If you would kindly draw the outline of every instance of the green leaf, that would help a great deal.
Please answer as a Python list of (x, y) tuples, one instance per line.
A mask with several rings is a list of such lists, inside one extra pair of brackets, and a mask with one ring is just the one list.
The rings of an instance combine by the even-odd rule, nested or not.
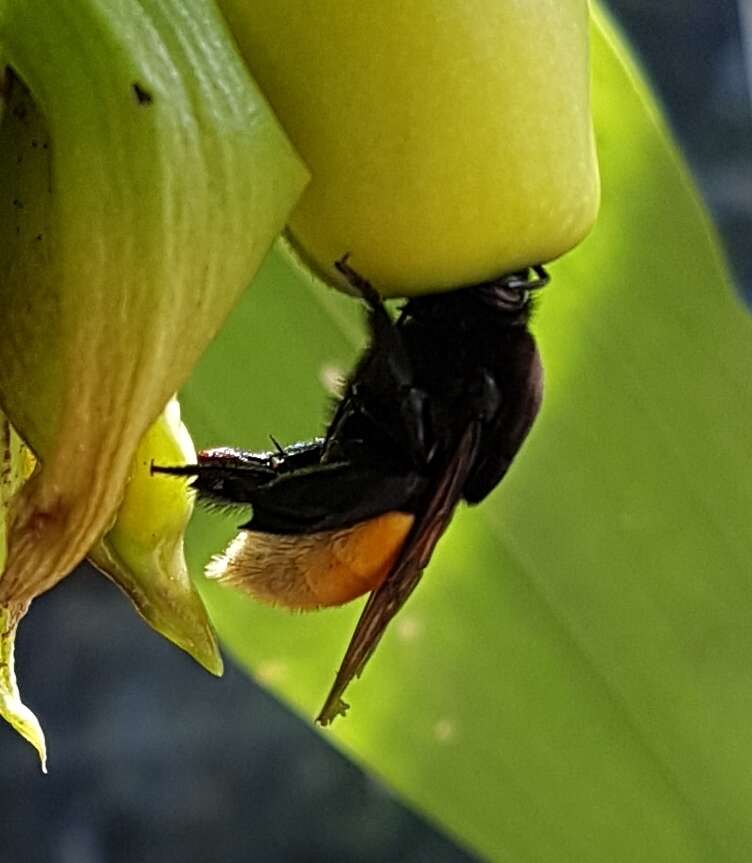
[[(604, 186), (602, 218), (589, 240), (554, 267), (535, 325), (548, 374), (543, 414), (508, 478), (484, 506), (459, 511), (420, 586), (384, 639), (361, 680), (347, 693), (353, 709), (324, 735), (383, 777), (406, 799), (489, 859), (517, 861), (743, 861), (752, 843), (752, 604), (751, 555), (752, 468), (747, 431), (752, 405), (752, 324), (733, 293), (705, 214), (645, 87), (601, 17), (593, 35), (595, 112)], [(321, 431), (326, 380), (333, 369), (348, 368), (361, 337), (358, 304), (306, 282), (276, 254), (190, 380), (183, 411), (199, 445), (224, 444), (266, 449), (270, 432), (286, 443)], [(322, 702), (360, 609), (355, 607), (305, 616), (265, 608), (214, 584), (203, 586), (223, 638), (235, 656), (309, 719)], [(191, 556), (196, 570), (230, 538), (241, 519), (205, 514), (195, 524)]]

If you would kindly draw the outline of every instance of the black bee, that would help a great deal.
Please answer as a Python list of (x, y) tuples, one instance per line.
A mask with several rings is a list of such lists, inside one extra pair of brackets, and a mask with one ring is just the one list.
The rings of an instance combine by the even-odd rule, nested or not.
[(339, 604), (370, 592), (331, 690), (316, 721), (325, 725), (348, 708), (341, 698), (351, 679), (360, 675), (389, 623), (415, 588), (460, 499), (472, 505), (484, 499), (503, 478), (535, 419), (542, 397), (542, 370), (536, 345), (528, 329), (533, 292), (549, 280), (542, 266), (455, 291), (411, 298), (393, 321), (373, 287), (347, 264), (347, 256), (335, 265), (367, 305), (370, 342), (353, 372), (323, 438), (266, 453), (252, 453), (226, 448), (202, 451), (196, 465), (153, 468), (160, 472), (191, 476), (200, 499), (219, 504), (251, 504), (254, 514), (209, 573), (266, 601), (294, 608), (314, 608)]

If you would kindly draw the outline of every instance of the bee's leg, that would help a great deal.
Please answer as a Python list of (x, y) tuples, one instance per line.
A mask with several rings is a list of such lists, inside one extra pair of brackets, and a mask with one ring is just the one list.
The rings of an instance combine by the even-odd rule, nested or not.
[(340, 462), (302, 469), (279, 476), (272, 482), (260, 485), (248, 492), (253, 509), (253, 518), (241, 527), (259, 531), (287, 534), (309, 533), (349, 526), (390, 511), (412, 512), (415, 502), (425, 490), (426, 479), (416, 472), (400, 473), (386, 472), (378, 466)]
[(306, 533), (346, 526), (391, 511), (410, 511), (413, 502), (424, 489), (425, 479), (417, 473), (386, 473), (377, 466), (361, 465), (345, 462), (325, 464), (311, 463), (314, 453), (323, 446), (321, 441), (314, 444), (285, 448), (285, 464), (280, 465), (278, 456), (260, 455), (227, 448), (199, 453), (198, 464), (181, 466), (152, 466), (152, 472), (193, 477), (192, 485), (205, 501), (226, 505), (252, 505), (253, 518), (241, 527), (259, 531), (288, 534)]
[(346, 255), (335, 263), (336, 268), (346, 277), (353, 288), (365, 302), (368, 308), (368, 327), (370, 335), (370, 344), (352, 379), (357, 382), (366, 376), (370, 382), (379, 377), (382, 388), (389, 387), (390, 395), (403, 386), (409, 386), (413, 384), (414, 373), (411, 361), (402, 341), (401, 334), (388, 313), (378, 292), (372, 287), (371, 283), (353, 269), (347, 262), (349, 256)]
[(419, 469), (426, 467), (432, 453), (428, 443), (427, 427), (429, 414), (429, 397), (422, 389), (407, 385), (387, 395), (389, 404), (377, 404), (372, 411), (367, 402), (360, 406), (363, 417), (393, 443), (395, 451), (406, 462)]
[(199, 452), (197, 463), (192, 465), (168, 466), (152, 465), (151, 472), (193, 477), (191, 485), (204, 500), (225, 505), (246, 505), (252, 502), (253, 494), (259, 487), (276, 479), (282, 475), (318, 464), (321, 457), (323, 440), (316, 440), (309, 443), (293, 445), (277, 453), (256, 453), (230, 448), (217, 448)]
[(354, 375), (350, 386), (331, 424), (328, 439), (335, 438), (342, 425), (356, 412), (364, 416), (395, 444), (396, 449), (414, 466), (424, 466), (429, 457), (426, 434), (428, 395), (415, 384), (414, 367), (404, 343), (402, 332), (388, 314), (378, 293), (369, 282), (349, 265), (347, 254), (334, 264), (365, 301), (369, 309), (368, 322), (370, 334), (370, 346)]

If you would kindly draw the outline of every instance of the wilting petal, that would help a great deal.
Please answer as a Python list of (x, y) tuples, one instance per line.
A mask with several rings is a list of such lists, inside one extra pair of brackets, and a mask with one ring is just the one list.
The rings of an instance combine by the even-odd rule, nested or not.
[[(42, 768), (46, 773), (46, 748), (44, 735), (35, 715), (22, 703), (15, 675), (14, 652), (15, 639), (19, 622), (27, 607), (23, 605), (0, 606), (0, 716), (4, 719), (35, 747), (41, 760)], [(5, 560), (6, 516), (8, 501), (25, 480), (33, 469), (33, 459), (6, 419), (0, 413), (0, 571)]]
[(20, 608), (12, 609), (6, 606), (0, 608), (0, 716), (4, 719), (37, 750), (41, 763), (42, 771), (46, 773), (46, 744), (44, 734), (36, 716), (21, 700), (14, 669), (14, 647), (18, 624), (25, 611)]

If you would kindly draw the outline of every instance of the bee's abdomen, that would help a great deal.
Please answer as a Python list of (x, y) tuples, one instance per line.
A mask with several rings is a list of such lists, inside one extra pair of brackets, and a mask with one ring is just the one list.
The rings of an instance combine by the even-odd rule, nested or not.
[(302, 534), (283, 534), (241, 530), (222, 556), (210, 564), (206, 575), (250, 594), (259, 601), (298, 610), (309, 610), (343, 604), (379, 587), (392, 568), (414, 521), (414, 515), (399, 512), (389, 512), (345, 528)]

